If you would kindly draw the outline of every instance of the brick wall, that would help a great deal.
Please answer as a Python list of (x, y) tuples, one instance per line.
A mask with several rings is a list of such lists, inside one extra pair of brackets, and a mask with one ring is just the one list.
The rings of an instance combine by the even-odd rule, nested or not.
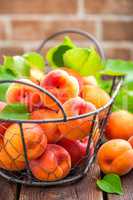
[[(29, 50), (34, 49), (39, 45), (41, 40), (46, 36), (52, 33), (61, 29), (68, 28), (80, 28), (85, 30), (95, 35), (98, 40), (100, 41), (104, 48), (108, 58), (114, 58), (133, 59), (133, 0), (10, 0), (0, 0), (0, 56), (4, 54), (19, 54), (25, 51)], [(80, 40), (83, 45), (87, 45), (86, 41)], [(55, 42), (48, 44), (51, 45)]]

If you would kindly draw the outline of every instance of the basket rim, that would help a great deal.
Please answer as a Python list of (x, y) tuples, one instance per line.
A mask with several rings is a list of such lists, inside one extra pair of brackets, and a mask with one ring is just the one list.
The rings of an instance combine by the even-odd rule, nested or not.
[(18, 80), (0, 80), (0, 84), (9, 83), (14, 83), (23, 84), (37, 89), (45, 94), (47, 94), (50, 98), (54, 100), (60, 109), (63, 115), (63, 118), (52, 119), (38, 120), (28, 120), (6, 119), (1, 119), (0, 117), (0, 121), (22, 123), (35, 123), (39, 124), (46, 123), (54, 123), (65, 122), (69, 121), (76, 120), (88, 117), (93, 115), (94, 116), (108, 108), (113, 102), (116, 97), (118, 93), (120, 88), (121, 88), (123, 82), (123, 78), (122, 76), (116, 76), (117, 79), (119, 77), (119, 81), (112, 95), (112, 96), (108, 102), (108, 103), (103, 106), (99, 108), (94, 111), (83, 114), (70, 117), (67, 117), (67, 116), (60, 101), (52, 94), (48, 91), (40, 86), (37, 85), (33, 83), (33, 84)]

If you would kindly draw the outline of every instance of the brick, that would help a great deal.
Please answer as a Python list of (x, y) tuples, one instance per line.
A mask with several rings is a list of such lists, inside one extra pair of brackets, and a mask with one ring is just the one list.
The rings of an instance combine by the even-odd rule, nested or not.
[(4, 14), (7, 13), (15, 14), (22, 13), (34, 14), (33, 13), (45, 14), (52, 13), (50, 14), (61, 13), (70, 13), (68, 14), (76, 13), (77, 11), (77, 0), (12, 0), (10, 3), (9, 0), (0, 0), (0, 13)]
[(1, 47), (0, 50), (0, 63), (4, 62), (3, 61), (3, 56), (6, 55), (11, 55), (9, 56), (17, 55), (21, 55), (23, 52), (24, 54), (24, 52), (23, 48), (17, 47)]
[(130, 60), (131, 58), (131, 51), (129, 49), (121, 48), (108, 48), (110, 49), (105, 49), (105, 53), (107, 58), (115, 59), (119, 59)]
[(108, 14), (123, 14), (132, 15), (133, 13), (133, 0), (85, 0), (85, 9), (86, 13), (91, 13), (95, 14), (99, 13)]
[(6, 32), (4, 23), (1, 21), (0, 22), (0, 40), (2, 40), (6, 38)]
[(133, 41), (133, 21), (124, 22), (120, 21), (104, 21), (103, 24), (103, 39), (106, 40), (120, 40), (118, 41), (122, 40)]
[(50, 21), (44, 20), (46, 21), (30, 21), (14, 20), (16, 21), (12, 21), (12, 28), (13, 32), (12, 35), (10, 39), (19, 40), (26, 40), (30, 41), (37, 40), (41, 40), (51, 34), (63, 29), (68, 29), (77, 28), (88, 31), (89, 32), (95, 35), (95, 26), (94, 22), (85, 20), (72, 20)]

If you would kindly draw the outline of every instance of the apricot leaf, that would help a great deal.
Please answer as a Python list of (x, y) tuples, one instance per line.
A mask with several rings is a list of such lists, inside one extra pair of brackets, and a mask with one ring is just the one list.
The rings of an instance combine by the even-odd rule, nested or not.
[(25, 53), (23, 56), (24, 58), (28, 63), (31, 67), (31, 68), (35, 68), (40, 70), (43, 71), (44, 71), (45, 63), (43, 56), (42, 56), (39, 54), (35, 52), (27, 52), (29, 53)]
[(6, 119), (6, 120), (10, 119), (21, 120), (25, 120), (29, 119), (29, 115), (27, 107), (23, 104), (19, 104), (19, 103), (17, 104), (10, 104), (6, 105), (4, 109), (0, 112), (0, 118), (2, 119)]
[(4, 64), (3, 62), (4, 68), (9, 69), (17, 76), (20, 77), (29, 77), (30, 75), (30, 67), (28, 63), (26, 61), (22, 56), (12, 56), (14, 57), (8, 56), (4, 56)]
[(63, 67), (64, 65), (64, 63), (63, 56), (66, 51), (75, 47), (77, 47), (74, 44), (68, 36), (67, 35), (64, 39), (63, 43), (58, 45), (58, 46), (51, 48), (49, 50), (46, 56), (46, 60), (47, 59), (50, 66), (54, 68), (59, 67)]
[[(8, 69), (7, 70), (4, 66), (0, 66), (0, 80), (13, 80), (17, 78), (17, 77), (13, 72), (12, 70)], [(6, 92), (9, 86), (9, 84), (7, 83), (3, 83), (5, 84), (0, 84), (0, 101), (5, 101), (6, 98), (5, 97)]]
[(95, 50), (94, 48), (75, 48), (68, 50), (63, 57), (65, 66), (66, 66), (73, 69), (77, 71), (82, 75), (85, 76), (92, 75), (96, 75), (99, 71), (103, 69), (102, 62), (102, 61), (99, 55)]
[(98, 179), (96, 183), (99, 188), (103, 191), (109, 193), (113, 193), (121, 195), (123, 194), (123, 191), (120, 178), (118, 175), (114, 174), (108, 174), (104, 176), (103, 179), (99, 180)]

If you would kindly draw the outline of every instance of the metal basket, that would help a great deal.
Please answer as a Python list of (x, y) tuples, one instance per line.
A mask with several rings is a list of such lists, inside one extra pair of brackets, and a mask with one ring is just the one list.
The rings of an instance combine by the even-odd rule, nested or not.
[[(26, 165), (26, 169), (20, 172), (13, 172), (2, 169), (0, 169), (0, 175), (6, 179), (13, 182), (26, 185), (33, 186), (54, 186), (66, 184), (71, 184), (79, 180), (84, 177), (87, 173), (96, 156), (98, 150), (101, 144), (103, 139), (104, 129), (114, 101), (116, 97), (123, 82), (123, 77), (118, 76), (120, 77), (114, 77), (110, 80), (112, 80), (112, 86), (111, 86), (109, 94), (111, 95), (111, 98), (107, 104), (100, 108), (95, 111), (71, 117), (68, 117), (65, 112), (61, 104), (58, 99), (46, 90), (39, 86), (30, 84), (31, 83), (25, 83), (22, 81), (0, 80), (0, 84), (10, 83), (14, 83), (23, 84), (31, 87), (36, 89), (41, 92), (49, 96), (57, 105), (61, 111), (63, 117), (58, 119), (38, 120), (13, 120), (15, 119), (6, 120), (0, 119), (0, 122), (5, 122), (16, 123), (19, 125), (21, 134), (21, 138), (23, 146), (25, 161)], [(50, 181), (40, 181), (33, 177), (29, 164), (29, 161), (27, 157), (26, 145), (25, 142), (23, 130), (23, 124), (28, 123), (34, 123), (38, 124), (47, 123), (60, 123), (64, 122), (65, 123), (69, 121), (75, 120), (75, 121), (79, 119), (87, 118), (91, 119), (91, 126), (90, 130), (88, 134), (88, 143), (86, 153), (86, 157), (82, 158), (82, 162), (76, 164), (71, 170), (68, 176), (61, 180), (54, 181), (48, 182)], [(97, 41), (93, 36), (86, 32), (78, 30), (63, 30), (52, 35), (45, 39), (37, 50), (40, 53), (45, 44), (56, 36), (63, 34), (70, 33), (78, 34), (85, 37), (85, 38), (94, 43), (99, 53), (103, 60), (105, 58), (104, 55), (103, 51), (101, 47)], [(94, 152), (90, 154), (91, 145), (94, 137), (96, 136), (97, 130), (99, 130), (100, 135), (94, 145), (94, 143), (93, 142)], [(97, 120), (98, 116), (103, 112), (104, 112), (104, 118), (101, 120)]]

